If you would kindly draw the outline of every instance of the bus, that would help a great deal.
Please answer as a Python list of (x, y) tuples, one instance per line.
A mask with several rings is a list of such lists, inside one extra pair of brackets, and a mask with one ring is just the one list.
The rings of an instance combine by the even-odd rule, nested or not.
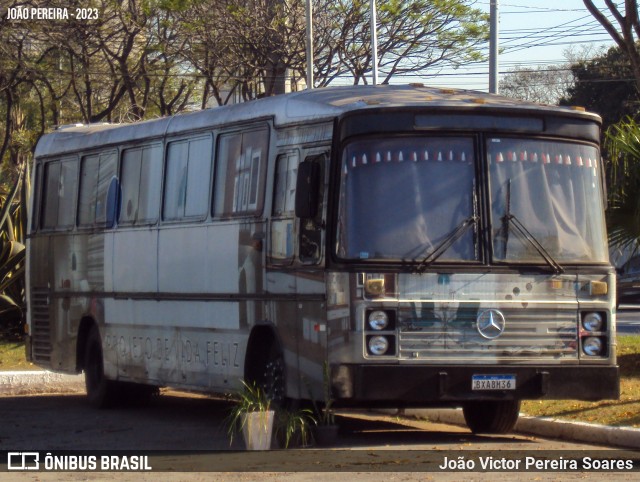
[(618, 399), (619, 377), (616, 361), (615, 273), (608, 258), (599, 117), (578, 108), (543, 106), (473, 91), (410, 85), (327, 87), (126, 125), (66, 126), (42, 137), (35, 149), (27, 261), (28, 291), (27, 352), (33, 363), (61, 373), (85, 373), (88, 401), (104, 407), (123, 397), (165, 387), (210, 393), (233, 393), (246, 381), (257, 383), (275, 401), (323, 399), (323, 386), (328, 386), (333, 407), (462, 407), (467, 424), (473, 432), (504, 433), (514, 428), (522, 399)]

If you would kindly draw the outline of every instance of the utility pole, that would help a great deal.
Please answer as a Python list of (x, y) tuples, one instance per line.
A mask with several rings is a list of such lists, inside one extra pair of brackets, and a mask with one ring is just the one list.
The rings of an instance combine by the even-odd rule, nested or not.
[(307, 60), (306, 64), (307, 73), (307, 77), (306, 81), (307, 85), (307, 89), (314, 89), (314, 78), (313, 65), (314, 61), (313, 54), (313, 13), (312, 0), (306, 0), (306, 32), (307, 36), (306, 45), (306, 56)]
[(489, 93), (498, 94), (498, 54), (499, 32), (499, 0), (490, 0), (490, 42), (489, 65)]
[(371, 12), (370, 17), (371, 27), (370, 25), (371, 33), (372, 64), (373, 85), (378, 85), (378, 62), (377, 39), (377, 22), (376, 5), (375, 0), (370, 0), (370, 4)]

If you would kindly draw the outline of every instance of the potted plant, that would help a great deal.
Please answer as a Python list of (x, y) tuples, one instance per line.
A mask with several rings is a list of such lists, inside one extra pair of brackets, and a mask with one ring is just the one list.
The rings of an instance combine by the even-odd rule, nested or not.
[(331, 393), (330, 376), (329, 366), (327, 362), (323, 363), (323, 393), (324, 405), (320, 408), (312, 396), (312, 400), (317, 419), (317, 424), (315, 432), (315, 440), (318, 445), (323, 446), (332, 445), (337, 438), (339, 426), (335, 423), (335, 413), (333, 409), (334, 400)]
[(229, 437), (232, 444), (235, 434), (242, 432), (247, 450), (269, 450), (271, 446), (274, 418), (274, 412), (271, 408), (270, 402), (265, 393), (259, 386), (242, 381), (243, 390), (228, 397), (235, 402), (227, 419)]
[(309, 446), (312, 439), (312, 426), (316, 426), (317, 422), (311, 410), (305, 408), (294, 410), (283, 409), (276, 412), (276, 438), (280, 444), (287, 448), (291, 445), (299, 447), (305, 447)]

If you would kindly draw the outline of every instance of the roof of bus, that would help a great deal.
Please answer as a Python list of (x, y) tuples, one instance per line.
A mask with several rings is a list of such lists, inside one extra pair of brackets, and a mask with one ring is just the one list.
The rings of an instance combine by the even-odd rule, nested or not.
[(549, 112), (588, 118), (599, 122), (599, 116), (568, 107), (541, 105), (477, 91), (430, 87), (419, 84), (404, 85), (352, 86), (323, 88), (270, 97), (249, 102), (212, 108), (185, 114), (128, 124), (98, 124), (66, 126), (42, 137), (36, 146), (35, 157), (55, 155), (89, 149), (98, 146), (115, 145), (137, 140), (153, 138), (232, 123), (273, 117), (276, 125), (285, 125), (333, 118), (346, 112), (373, 108), (419, 106), (430, 108), (465, 108), (479, 110), (490, 108), (502, 108), (512, 110), (543, 110)]

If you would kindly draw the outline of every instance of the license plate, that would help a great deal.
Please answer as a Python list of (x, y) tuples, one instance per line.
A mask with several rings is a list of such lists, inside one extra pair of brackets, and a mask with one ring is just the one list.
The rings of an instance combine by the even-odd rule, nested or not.
[(515, 375), (472, 375), (472, 390), (516, 390), (516, 379)]

